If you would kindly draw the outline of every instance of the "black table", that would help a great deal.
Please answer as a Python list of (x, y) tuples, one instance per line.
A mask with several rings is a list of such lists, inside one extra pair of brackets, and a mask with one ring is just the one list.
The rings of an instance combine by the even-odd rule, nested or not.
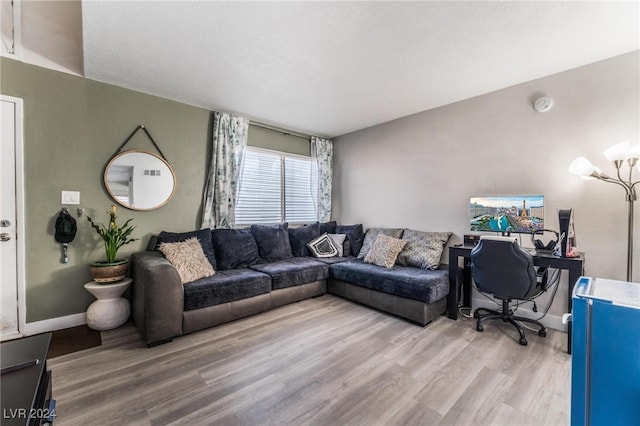
[(1, 379), (2, 383), (0, 395), (2, 412), (1, 425), (39, 425), (45, 423), (52, 423), (55, 416), (55, 402), (51, 397), (51, 373), (47, 370), (46, 359), (52, 333), (48, 333), (5, 342), (0, 345), (0, 365), (2, 369)]
[[(449, 267), (450, 293), (447, 302), (448, 315), (450, 319), (458, 320), (458, 306), (471, 307), (471, 274), (469, 262), (471, 251), (474, 247), (461, 245), (459, 246), (449, 246)], [(580, 257), (570, 258), (537, 253), (533, 255), (535, 265), (540, 266), (554, 268), (568, 271), (569, 276), (566, 306), (569, 314), (572, 308), (572, 295), (573, 289), (579, 277), (583, 275), (584, 263), (584, 256), (581, 252)], [(568, 342), (567, 353), (571, 353), (571, 326), (568, 329)], [(461, 274), (459, 270), (459, 259), (462, 257), (465, 263)], [(462, 302), (460, 299), (461, 292), (462, 294)]]

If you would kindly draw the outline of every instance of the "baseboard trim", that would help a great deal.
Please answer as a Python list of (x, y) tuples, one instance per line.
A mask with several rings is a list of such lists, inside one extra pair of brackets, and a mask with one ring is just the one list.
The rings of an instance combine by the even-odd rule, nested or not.
[[(539, 321), (548, 328), (560, 331), (567, 332), (568, 326), (562, 323), (562, 317), (547, 314), (547, 315)], [(473, 300), (473, 308), (479, 308), (479, 307), (497, 310), (501, 310), (500, 306), (488, 300)], [(541, 312), (534, 312), (531, 310), (520, 306), (517, 311), (517, 315), (529, 318), (535, 319), (539, 318), (542, 314)]]
[(86, 317), (86, 313), (79, 313), (61, 317), (53, 318), (45, 320), (27, 323), (26, 322), (25, 334), (27, 336), (69, 328), (87, 324)]

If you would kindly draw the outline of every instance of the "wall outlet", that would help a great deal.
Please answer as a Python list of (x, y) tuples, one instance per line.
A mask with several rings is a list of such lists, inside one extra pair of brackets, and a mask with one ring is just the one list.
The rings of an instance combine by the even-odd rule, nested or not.
[(61, 204), (72, 205), (79, 205), (80, 203), (80, 192), (78, 191), (61, 191)]

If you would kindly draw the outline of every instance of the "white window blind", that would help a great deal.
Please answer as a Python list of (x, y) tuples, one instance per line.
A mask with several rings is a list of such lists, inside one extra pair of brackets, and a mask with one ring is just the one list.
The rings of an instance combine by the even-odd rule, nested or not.
[(292, 223), (307, 223), (316, 221), (316, 209), (313, 194), (314, 192), (312, 184), (312, 171), (310, 158), (291, 157), (284, 155), (285, 177), (285, 221)]
[(282, 212), (282, 186), (281, 155), (274, 153), (258, 150), (247, 149), (244, 158), (244, 163), (236, 207), (235, 218), (236, 224), (269, 223), (281, 222)]
[(240, 182), (235, 215), (236, 224), (241, 225), (260, 223), (306, 223), (316, 221), (316, 210), (314, 200), (315, 187), (312, 183), (312, 177), (311, 158), (252, 148), (247, 148), (245, 153), (243, 170)]

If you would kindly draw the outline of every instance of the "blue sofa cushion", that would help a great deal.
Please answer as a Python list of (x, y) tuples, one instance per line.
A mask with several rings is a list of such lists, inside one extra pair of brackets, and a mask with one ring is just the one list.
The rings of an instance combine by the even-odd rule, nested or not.
[(331, 265), (330, 276), (336, 279), (371, 289), (398, 296), (430, 303), (437, 301), (448, 295), (449, 291), (449, 283), (448, 270), (444, 269), (430, 270), (396, 265), (390, 269), (367, 263), (357, 259)]
[(291, 287), (325, 279), (329, 277), (329, 267), (326, 263), (319, 262), (314, 259), (301, 257), (293, 258), (263, 264), (250, 266), (252, 269), (266, 274), (270, 276), (272, 281), (272, 290)]
[(217, 271), (215, 275), (184, 284), (184, 310), (188, 311), (221, 304), (269, 293), (271, 290), (271, 279), (269, 276), (250, 269), (234, 269), (232, 270), (223, 270)]
[[(362, 224), (356, 224), (354, 225), (338, 225), (336, 228), (336, 233), (343, 234), (347, 235), (345, 242), (350, 244), (350, 254), (354, 256), (358, 255), (363, 243), (364, 239), (364, 232)], [(344, 255), (346, 256), (349, 254), (345, 252)], [(346, 251), (346, 244), (345, 246), (344, 246)]]
[(219, 270), (227, 270), (244, 268), (261, 262), (258, 251), (258, 247), (251, 231), (248, 227), (243, 229), (215, 229), (211, 231), (212, 240), (218, 266)]
[(352, 260), (356, 259), (355, 258), (354, 256), (341, 257), (335, 256), (337, 257), (321, 258), (313, 258), (313, 260), (324, 263), (330, 265), (337, 263), (340, 263)]
[(331, 222), (327, 222), (319, 223), (320, 229), (320, 234), (326, 233), (331, 234), (337, 233), (336, 232), (337, 222), (335, 221), (329, 221)]
[(318, 222), (308, 225), (295, 228), (289, 228), (288, 231), (292, 254), (295, 257), (300, 257), (311, 256), (311, 253), (306, 245), (307, 243), (321, 235), (320, 230), (320, 224)]
[(293, 257), (289, 238), (288, 227), (288, 223), (269, 226), (267, 225), (251, 225), (251, 231), (257, 243), (260, 257), (265, 262), (276, 261)]
[(155, 244), (154, 250), (159, 250), (159, 245), (162, 243), (171, 243), (182, 242), (195, 236), (199, 241), (204, 253), (212, 267), (216, 270), (217, 268), (217, 263), (215, 255), (215, 251), (212, 242), (211, 230), (207, 228), (195, 231), (178, 233), (172, 232), (162, 231), (155, 241), (154, 246)]

